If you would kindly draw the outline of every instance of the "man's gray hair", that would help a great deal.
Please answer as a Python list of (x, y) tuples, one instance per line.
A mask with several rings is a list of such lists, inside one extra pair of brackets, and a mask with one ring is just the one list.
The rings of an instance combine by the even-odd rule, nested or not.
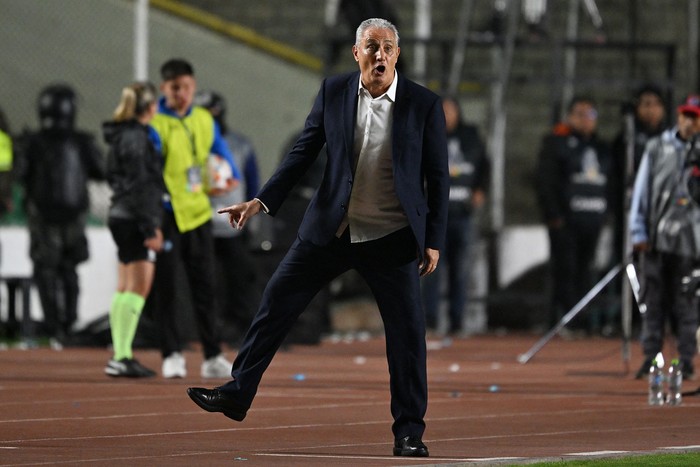
[(364, 32), (369, 28), (375, 28), (390, 29), (394, 33), (396, 40), (397, 47), (399, 43), (399, 35), (398, 30), (394, 24), (387, 20), (380, 18), (371, 18), (363, 21), (358, 27), (356, 31), (356, 38), (355, 45), (359, 46), (361, 42)]

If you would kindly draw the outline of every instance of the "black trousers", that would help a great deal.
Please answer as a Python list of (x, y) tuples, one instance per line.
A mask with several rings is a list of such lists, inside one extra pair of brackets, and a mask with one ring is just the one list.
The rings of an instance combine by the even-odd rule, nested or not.
[(226, 335), (236, 344), (250, 324), (259, 304), (264, 282), (261, 268), (249, 250), (247, 237), (243, 234), (236, 236), (214, 238), (215, 268), (215, 295), (214, 299), (216, 314), (229, 329), (225, 330)]
[(214, 261), (213, 238), (210, 221), (195, 229), (181, 234), (177, 227), (173, 213), (164, 212), (162, 231), (165, 240), (171, 242), (171, 248), (158, 254), (157, 259), (153, 293), (156, 294), (154, 316), (161, 334), (161, 352), (164, 358), (174, 352), (180, 352), (185, 344), (177, 322), (178, 308), (177, 298), (178, 282), (177, 274), (183, 265), (189, 286), (198, 335), (201, 341), (205, 358), (210, 358), (221, 353), (216, 315), (214, 305)]
[(554, 326), (590, 289), (593, 284), (592, 266), (597, 246), (600, 229), (579, 229), (569, 226), (556, 229), (549, 228), (551, 273), (552, 285), (552, 306), (550, 314), (550, 325)]
[(647, 306), (647, 310), (643, 316), (642, 345), (645, 358), (653, 358), (658, 352), (662, 351), (667, 321), (671, 321), (677, 338), (677, 351), (681, 359), (692, 362), (696, 351), (696, 333), (698, 326), (698, 303), (695, 287), (686, 289), (683, 285), (683, 277), (689, 276), (699, 263), (691, 258), (653, 251), (644, 254), (641, 299)]
[(45, 330), (49, 336), (61, 339), (70, 333), (72, 326), (78, 318), (78, 302), (80, 290), (77, 266), (89, 257), (88, 243), (85, 231), (86, 215), (82, 215), (72, 221), (61, 224), (47, 222), (42, 213), (28, 207), (28, 224), (30, 235), (30, 256), (33, 262), (33, 277), (38, 290), (44, 317)]
[(376, 299), (385, 329), (387, 358), (390, 376), (391, 410), (394, 421), (392, 428), (395, 437), (422, 436), (425, 428), (424, 417), (427, 406), (427, 394), (425, 324), (420, 299), (416, 244), (410, 229), (406, 228), (375, 241), (351, 245), (347, 233), (326, 246), (319, 246), (297, 239), (273, 275), (264, 292), (261, 305), (247, 333), (233, 366), (233, 380), (220, 388), (230, 393), (243, 405), (250, 406), (256, 393), (263, 374), (293, 323), (321, 288), (344, 272), (354, 268), (364, 278)]

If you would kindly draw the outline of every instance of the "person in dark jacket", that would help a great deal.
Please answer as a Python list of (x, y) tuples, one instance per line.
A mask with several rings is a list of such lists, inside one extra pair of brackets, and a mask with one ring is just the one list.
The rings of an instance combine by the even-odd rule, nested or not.
[(132, 345), (139, 319), (154, 278), (156, 253), (162, 249), (163, 237), (161, 230), (162, 195), (164, 190), (161, 173), (161, 157), (154, 144), (153, 129), (147, 126), (157, 111), (157, 89), (150, 83), (135, 83), (123, 89), (120, 103), (115, 111), (113, 121), (102, 124), (105, 142), (111, 146), (108, 155), (107, 178), (113, 193), (109, 212), (108, 225), (118, 249), (118, 283), (117, 290), (113, 297), (109, 315), (113, 349), (113, 357), (108, 363), (104, 370), (107, 375), (117, 377), (150, 377), (156, 374), (133, 358)]
[(462, 332), (464, 311), (467, 298), (469, 268), (468, 256), (473, 236), (472, 220), (474, 211), (480, 208), (484, 202), (489, 169), (489, 163), (484, 145), (478, 133), (477, 127), (466, 123), (462, 116), (458, 101), (452, 97), (444, 97), (443, 104), (446, 122), (450, 186), (446, 246), (443, 258), (447, 267), (423, 278), (423, 298), (426, 316), (426, 327), (430, 330), (436, 330), (441, 287), (446, 275), (447, 281), (448, 315), (449, 320), (448, 333), (456, 336)]
[[(635, 91), (631, 105), (634, 120), (633, 133), (627, 136), (623, 128), (616, 136), (612, 144), (611, 209), (615, 221), (614, 250), (614, 261), (618, 262), (622, 258), (623, 238), (624, 233), (623, 220), (628, 214), (629, 208), (627, 204), (630, 200), (626, 198), (626, 190), (630, 199), (635, 176), (639, 167), (646, 146), (649, 140), (659, 135), (667, 128), (666, 105), (663, 91), (657, 85), (647, 84)], [(631, 161), (627, 160), (627, 137), (631, 138), (633, 150)], [(630, 167), (626, 167), (629, 161)]]
[[(610, 267), (622, 262), (626, 264), (636, 260), (637, 255), (632, 255), (631, 246), (625, 244), (626, 227), (630, 206), (634, 179), (640, 164), (647, 143), (653, 138), (659, 136), (668, 126), (664, 93), (660, 87), (650, 83), (642, 86), (634, 92), (632, 101), (623, 110), (631, 115), (634, 123), (630, 129), (623, 128), (617, 134), (612, 145), (611, 203), (610, 210), (612, 215), (613, 239)], [(620, 298), (622, 293), (622, 282), (628, 280), (625, 274), (621, 274), (618, 281), (612, 284), (610, 291), (614, 303), (607, 313), (607, 322), (603, 328), (603, 335), (614, 335), (619, 329)], [(637, 308), (635, 301), (631, 299), (632, 307)], [(632, 153), (627, 154), (629, 144)], [(639, 313), (632, 315), (637, 319)]]
[[(239, 344), (243, 332), (249, 325), (259, 302), (263, 286), (261, 269), (249, 246), (254, 236), (250, 231), (244, 232), (231, 228), (224, 216), (213, 215), (212, 220), (215, 265), (214, 286), (215, 290), (214, 297), (216, 315), (226, 323), (222, 337), (235, 347)], [(229, 168), (219, 154), (209, 155), (210, 179), (209, 197), (213, 214), (219, 209), (254, 197), (259, 188), (259, 172), (256, 152), (250, 139), (241, 133), (230, 128), (227, 121), (227, 101), (219, 92), (204, 90), (195, 95), (194, 104), (203, 107), (208, 110), (220, 128), (221, 134), (227, 143), (242, 176), (237, 185)], [(230, 267), (234, 263), (238, 267)], [(214, 159), (217, 163), (211, 164)]]
[(91, 135), (75, 128), (77, 105), (75, 92), (70, 86), (63, 84), (54, 84), (43, 89), (38, 98), (38, 111), (40, 122), (40, 130), (26, 133), (22, 136), (17, 164), (17, 180), (24, 187), (25, 195), (24, 201), (30, 235), (30, 256), (34, 265), (33, 275), (39, 294), (43, 311), (46, 331), (54, 345), (60, 346), (70, 334), (73, 323), (77, 320), (77, 307), (79, 292), (79, 283), (76, 269), (78, 264), (88, 259), (89, 253), (85, 229), (89, 209), (88, 180), (104, 180), (104, 163), (102, 154)]
[(538, 178), (537, 191), (538, 199), (549, 234), (552, 281), (552, 305), (549, 324), (553, 325), (582, 298), (592, 285), (592, 266), (599, 238), (608, 210), (608, 188), (610, 165), (609, 148), (596, 136), (597, 122), (597, 112), (595, 102), (589, 97), (575, 97), (569, 105), (565, 122), (556, 126), (553, 132), (544, 137), (540, 150), (537, 174)]

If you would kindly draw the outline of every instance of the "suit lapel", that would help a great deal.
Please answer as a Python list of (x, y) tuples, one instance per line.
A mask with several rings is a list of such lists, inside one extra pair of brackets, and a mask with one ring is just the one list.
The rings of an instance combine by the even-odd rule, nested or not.
[(359, 72), (352, 75), (346, 87), (343, 102), (344, 107), (342, 111), (344, 129), (343, 127), (344, 140), (346, 155), (348, 159), (349, 167), (354, 171), (354, 135), (357, 107), (357, 94), (359, 83)]
[(406, 135), (405, 130), (407, 122), (408, 110), (410, 106), (410, 96), (406, 91), (404, 78), (399, 73), (396, 94), (396, 99), (394, 104), (392, 132), (392, 156), (393, 160), (397, 161), (401, 155), (404, 145), (404, 138), (397, 138), (396, 135)]

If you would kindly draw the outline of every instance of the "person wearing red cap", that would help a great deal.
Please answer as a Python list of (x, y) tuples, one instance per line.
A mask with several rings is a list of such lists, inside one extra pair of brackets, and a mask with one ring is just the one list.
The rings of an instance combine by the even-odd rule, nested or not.
[(636, 376), (638, 380), (644, 377), (657, 353), (662, 351), (666, 320), (671, 317), (676, 324), (672, 327), (677, 337), (677, 350), (684, 379), (694, 379), (693, 357), (696, 351), (696, 332), (698, 325), (698, 301), (692, 279), (693, 273), (700, 265), (700, 206), (691, 200), (687, 183), (681, 183), (690, 169), (687, 159), (694, 137), (700, 130), (700, 96), (691, 95), (677, 109), (677, 118), (675, 126), (648, 142), (635, 179), (630, 216), (630, 234), (634, 253), (639, 254), (642, 267), (642, 282), (641, 299), (647, 310), (643, 316), (642, 347), (645, 359)]

